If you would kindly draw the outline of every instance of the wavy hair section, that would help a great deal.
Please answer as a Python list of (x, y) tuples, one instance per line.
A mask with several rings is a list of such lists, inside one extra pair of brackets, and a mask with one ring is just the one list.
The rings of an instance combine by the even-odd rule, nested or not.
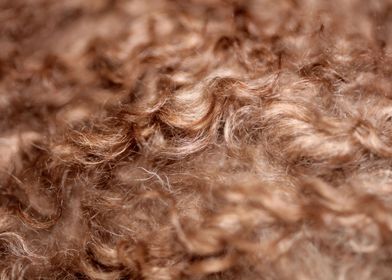
[(138, 279), (153, 280), (200, 279), (389, 279), (391, 274), (392, 191), (392, 99), (392, 3), (387, 0), (366, 1), (262, 0), (236, 1), (221, 0), (163, 1), (94, 0), (50, 1), (3, 0), (0, 7), (0, 279)]

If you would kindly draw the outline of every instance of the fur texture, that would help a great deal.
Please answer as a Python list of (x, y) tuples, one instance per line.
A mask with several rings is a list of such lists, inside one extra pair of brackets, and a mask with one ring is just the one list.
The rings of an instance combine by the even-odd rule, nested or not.
[(299, 279), (391, 279), (392, 266), (392, 2), (388, 0), (266, 0), (233, 1), (225, 0), (0, 0), (0, 279), (134, 279), (157, 280), (186, 279)]

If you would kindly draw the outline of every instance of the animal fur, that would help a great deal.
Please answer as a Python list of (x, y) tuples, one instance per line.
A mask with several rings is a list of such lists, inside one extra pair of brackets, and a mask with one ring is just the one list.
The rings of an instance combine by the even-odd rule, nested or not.
[(390, 0), (112, 0), (0, 0), (0, 279), (134, 279), (157, 280), (185, 279), (268, 280), (391, 279), (392, 267), (392, 4)]

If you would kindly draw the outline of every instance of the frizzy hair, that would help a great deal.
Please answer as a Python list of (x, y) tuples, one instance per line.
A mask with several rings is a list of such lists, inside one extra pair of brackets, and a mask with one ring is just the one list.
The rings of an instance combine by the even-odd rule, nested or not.
[(204, 279), (389, 279), (391, 274), (392, 191), (392, 3), (388, 0), (333, 0), (255, 0), (243, 1), (221, 0), (118, 0), (50, 1), (3, 0), (0, 7), (0, 279), (143, 279), (147, 280)]

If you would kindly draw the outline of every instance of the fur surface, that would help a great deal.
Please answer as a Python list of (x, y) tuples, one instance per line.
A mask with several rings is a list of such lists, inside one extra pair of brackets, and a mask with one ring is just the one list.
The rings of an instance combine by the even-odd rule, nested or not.
[(186, 279), (321, 279), (392, 279), (392, 2), (388, 0), (251, 0), (247, 1), (183, 0), (0, 0), (0, 279), (134, 279), (157, 280)]

